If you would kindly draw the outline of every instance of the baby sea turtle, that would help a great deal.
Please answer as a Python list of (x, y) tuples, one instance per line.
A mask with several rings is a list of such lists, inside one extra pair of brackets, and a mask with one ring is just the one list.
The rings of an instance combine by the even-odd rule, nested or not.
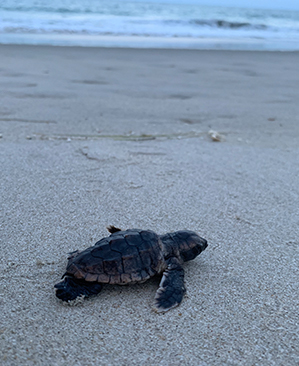
[(88, 297), (100, 292), (103, 284), (117, 284), (121, 285), (139, 282), (143, 282), (156, 275), (163, 274), (160, 284), (155, 297), (155, 310), (163, 313), (180, 304), (185, 293), (183, 262), (191, 260), (201, 253), (208, 246), (207, 241), (191, 231), (179, 231), (158, 236), (154, 231), (147, 230), (131, 229), (124, 231), (113, 226), (107, 228), (111, 235), (100, 240), (93, 246), (82, 251), (76, 251), (69, 254), (66, 272), (63, 276), (64, 280), (54, 286), (56, 290), (56, 296), (63, 301), (71, 301), (81, 296)]

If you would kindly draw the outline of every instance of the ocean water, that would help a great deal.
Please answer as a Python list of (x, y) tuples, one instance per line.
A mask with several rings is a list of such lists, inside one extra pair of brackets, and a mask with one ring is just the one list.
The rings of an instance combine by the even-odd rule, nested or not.
[(138, 1), (90, 0), (0, 0), (0, 43), (37, 44), (92, 46), (186, 48), (213, 49), (292, 50), (299, 50), (299, 11), (273, 10), (203, 6), (194, 4), (163, 2)]

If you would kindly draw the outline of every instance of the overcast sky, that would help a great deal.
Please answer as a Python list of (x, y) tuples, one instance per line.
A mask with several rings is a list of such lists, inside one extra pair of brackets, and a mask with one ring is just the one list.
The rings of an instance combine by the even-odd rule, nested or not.
[(193, 3), (203, 5), (228, 6), (239, 7), (261, 8), (280, 9), (299, 10), (299, 0), (146, 0), (148, 1), (166, 3), (168, 2), (173, 3), (177, 2), (180, 3), (184, 2), (189, 3)]

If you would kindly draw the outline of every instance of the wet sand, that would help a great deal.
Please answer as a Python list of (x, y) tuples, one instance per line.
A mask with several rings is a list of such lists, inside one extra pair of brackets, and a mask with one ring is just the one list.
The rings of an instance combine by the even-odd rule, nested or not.
[[(113, 49), (13, 46), (0, 46), (0, 129), (1, 197), (0, 358), (2, 365), (254, 365), (295, 365), (299, 363), (298, 331), (298, 292), (299, 108), (299, 53)], [(209, 241), (209, 247), (197, 259), (185, 265), (187, 293), (180, 307), (161, 315), (153, 313), (152, 306), (159, 279), (132, 286), (106, 286), (99, 296), (84, 301), (76, 306), (65, 306), (55, 298), (53, 286), (65, 271), (67, 253), (93, 244), (107, 233), (105, 227), (112, 224), (122, 228), (139, 227), (162, 233), (183, 229), (194, 230)], [(210, 129), (221, 133), (221, 142), (214, 142), (209, 134)]]

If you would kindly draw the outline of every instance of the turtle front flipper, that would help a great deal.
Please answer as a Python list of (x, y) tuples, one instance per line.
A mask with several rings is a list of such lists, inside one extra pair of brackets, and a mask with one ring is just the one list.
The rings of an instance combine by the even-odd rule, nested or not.
[(54, 287), (56, 290), (56, 296), (60, 299), (64, 301), (70, 301), (74, 300), (78, 297), (82, 296), (87, 297), (98, 294), (102, 288), (102, 284), (95, 282), (89, 282), (71, 277), (67, 276), (64, 280), (56, 284)]
[(170, 257), (166, 262), (167, 264), (167, 268), (164, 272), (159, 287), (155, 296), (155, 301), (154, 310), (159, 313), (160, 312), (165, 312), (179, 305), (181, 302), (186, 291), (184, 283), (184, 271), (178, 259), (174, 257)]

